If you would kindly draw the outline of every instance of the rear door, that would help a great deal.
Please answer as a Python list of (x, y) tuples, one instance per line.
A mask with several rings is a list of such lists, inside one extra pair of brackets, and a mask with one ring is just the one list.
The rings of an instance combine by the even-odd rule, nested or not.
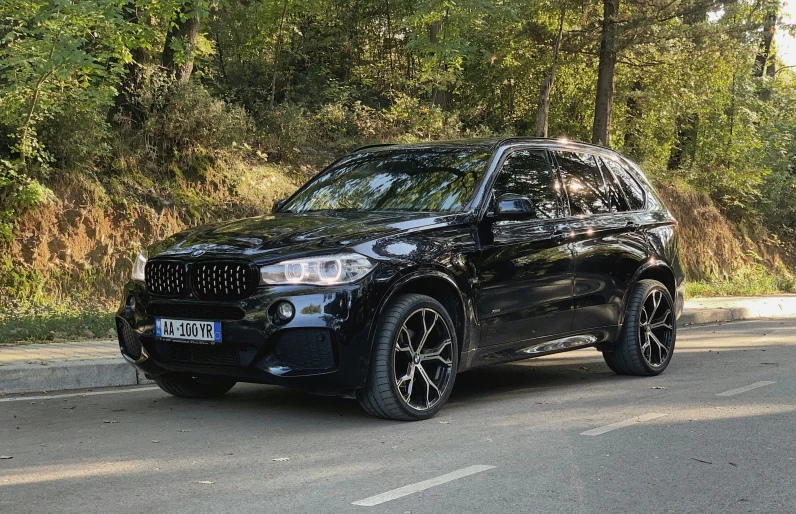
[(545, 337), (569, 331), (572, 319), (574, 270), (572, 250), (566, 242), (567, 225), (559, 180), (546, 150), (522, 149), (511, 152), (505, 159), (492, 187), (496, 199), (504, 195), (513, 195), (529, 199), (532, 206), (527, 213), (513, 214), (509, 220), (491, 212), (482, 222), (481, 231), (484, 235), (480, 273), (481, 293), (477, 308), (482, 324), (481, 346), (486, 346)]
[(646, 241), (641, 233), (637, 231), (638, 223), (628, 204), (628, 200), (620, 184), (599, 156), (590, 153), (557, 151), (555, 157), (569, 202), (570, 212), (571, 241), (575, 259), (574, 297), (575, 307), (572, 330), (579, 331), (617, 326), (621, 317), (622, 302), (633, 275), (647, 255)]

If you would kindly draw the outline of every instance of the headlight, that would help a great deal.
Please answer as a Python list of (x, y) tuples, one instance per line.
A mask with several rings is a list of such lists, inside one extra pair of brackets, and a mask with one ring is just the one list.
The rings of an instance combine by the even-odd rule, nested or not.
[(137, 281), (145, 281), (145, 266), (147, 262), (147, 255), (146, 251), (140, 252), (135, 259), (131, 276), (131, 279)]
[(289, 260), (260, 268), (261, 278), (261, 284), (302, 284), (327, 285), (351, 283), (365, 276), (373, 269), (374, 265), (367, 257), (354, 253), (348, 253), (319, 257)]

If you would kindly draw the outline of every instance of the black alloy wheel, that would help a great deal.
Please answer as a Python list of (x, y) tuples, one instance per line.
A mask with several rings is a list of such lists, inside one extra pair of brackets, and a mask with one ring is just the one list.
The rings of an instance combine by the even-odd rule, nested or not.
[(640, 280), (634, 288), (628, 304), (624, 325), (612, 351), (604, 351), (603, 356), (610, 369), (618, 374), (646, 376), (658, 375), (666, 369), (670, 362), (674, 351), (676, 335), (676, 323), (674, 307), (671, 295), (663, 284), (654, 280)]
[(428, 419), (437, 413), (448, 399), (454, 383), (458, 360), (457, 342), (452, 320), (442, 305), (430, 297), (417, 294), (400, 295), (384, 312), (375, 337), (371, 367), (365, 388), (358, 392), (358, 399), (365, 410), (374, 415), (385, 418), (405, 421)]

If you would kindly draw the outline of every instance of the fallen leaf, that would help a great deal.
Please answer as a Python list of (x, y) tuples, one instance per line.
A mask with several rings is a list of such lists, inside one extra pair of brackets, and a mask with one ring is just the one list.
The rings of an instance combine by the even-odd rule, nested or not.
[(152, 443), (160, 443), (160, 441), (158, 440), (152, 440)]
[(666, 388), (667, 387), (659, 386), (654, 386), (649, 389), (658, 390), (665, 390)]
[(0, 460), (6, 460), (14, 458), (12, 456), (0, 455)]
[(703, 463), (708, 464), (712, 464), (712, 462), (699, 459), (695, 458), (690, 458), (693, 460)]
[(280, 458), (276, 458), (272, 459), (272, 461), (277, 462), (285, 462), (289, 461), (289, 458), (285, 457), (278, 457)]
[(229, 456), (234, 455), (234, 452), (230, 452), (223, 454)]
[(110, 424), (114, 424), (119, 423), (118, 421), (114, 420), (103, 420), (103, 423)]
[(177, 432), (182, 432), (184, 433), (191, 432), (191, 429), (177, 429)]
[(77, 406), (73, 405), (71, 406), (67, 406), (61, 407), (64, 409), (73, 409)]
[(439, 421), (440, 424), (449, 424), (452, 422), (450, 421)]
[(198, 483), (207, 485), (211, 485), (215, 483), (216, 482), (208, 481), (198, 481)]
[(728, 463), (734, 467), (737, 467), (737, 464), (732, 462), (730, 462)]

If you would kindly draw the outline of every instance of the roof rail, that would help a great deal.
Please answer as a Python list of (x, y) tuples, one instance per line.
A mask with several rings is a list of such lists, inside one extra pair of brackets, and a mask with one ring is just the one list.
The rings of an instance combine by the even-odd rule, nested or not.
[(375, 144), (365, 145), (354, 149), (352, 152), (355, 152), (370, 148), (386, 146), (395, 146), (396, 143), (377, 143), (379, 144)]
[(574, 139), (570, 139), (565, 137), (546, 137), (524, 136), (512, 136), (510, 137), (506, 137), (498, 141), (498, 145), (506, 144), (512, 142), (564, 142), (611, 151), (615, 151), (614, 149), (600, 144), (596, 144)]

